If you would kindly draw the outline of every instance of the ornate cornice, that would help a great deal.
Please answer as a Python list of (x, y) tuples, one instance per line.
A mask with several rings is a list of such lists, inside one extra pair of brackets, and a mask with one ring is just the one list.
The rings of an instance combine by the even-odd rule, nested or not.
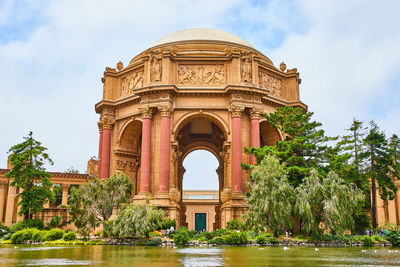
[(141, 114), (141, 118), (143, 119), (147, 118), (152, 119), (153, 113), (153, 109), (154, 108), (146, 106), (148, 107), (143, 107), (139, 108), (139, 110)]
[(159, 111), (161, 115), (161, 117), (170, 117), (172, 112), (172, 107), (169, 105), (165, 105), (161, 106), (158, 106), (157, 108)]

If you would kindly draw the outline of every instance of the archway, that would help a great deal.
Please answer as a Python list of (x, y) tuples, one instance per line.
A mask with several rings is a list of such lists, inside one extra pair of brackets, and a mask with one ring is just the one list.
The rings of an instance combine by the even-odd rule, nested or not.
[(206, 150), (201, 149), (190, 152), (183, 161), (183, 166), (186, 170), (183, 177), (182, 194), (182, 201), (186, 208), (186, 224), (189, 229), (199, 231), (203, 230), (211, 231), (215, 229), (215, 225), (216, 213), (215, 208), (219, 206), (219, 181), (217, 171), (220, 164), (214, 154)]
[[(220, 195), (224, 187), (225, 167), (225, 160), (223, 156), (223, 147), (226, 140), (226, 133), (220, 127), (221, 124), (208, 117), (201, 115), (186, 118), (180, 122), (184, 125), (180, 125), (175, 129), (180, 129), (175, 133), (177, 143), (181, 156), (179, 162), (177, 162), (177, 179), (176, 184), (181, 193), (181, 224), (195, 230), (195, 220), (196, 214), (205, 213), (207, 217), (207, 224), (205, 228), (209, 231), (220, 228), (220, 215), (219, 211), (221, 206)], [(204, 150), (212, 154), (217, 163), (215, 168), (213, 168), (216, 173), (218, 184), (213, 193), (205, 190), (194, 192), (197, 196), (202, 195), (210, 199), (193, 200), (189, 200), (195, 196), (184, 195), (183, 179), (186, 171), (183, 163), (189, 154), (194, 153), (200, 150)]]

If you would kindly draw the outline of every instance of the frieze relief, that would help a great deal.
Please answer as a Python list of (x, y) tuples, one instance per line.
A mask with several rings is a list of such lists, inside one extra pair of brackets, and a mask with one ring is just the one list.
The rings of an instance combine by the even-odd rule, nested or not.
[(257, 95), (244, 94), (240, 93), (232, 93), (230, 96), (231, 103), (234, 102), (252, 103), (261, 103), (261, 96)]
[(225, 84), (225, 70), (223, 64), (217, 64), (215, 65), (179, 65), (178, 70), (178, 84), (184, 86), (220, 86)]
[(260, 69), (258, 74), (259, 78), (259, 87), (267, 89), (270, 91), (270, 95), (274, 96), (279, 97), (282, 95), (282, 83), (281, 79), (279, 79), (273, 76), (268, 74), (267, 72)]
[(116, 162), (116, 169), (119, 171), (126, 171), (135, 172), (137, 169), (138, 164), (137, 161), (130, 161), (121, 159), (117, 159)]
[(155, 94), (143, 95), (141, 98), (141, 103), (145, 103), (160, 102), (170, 101), (170, 94), (168, 93), (157, 93)]
[(132, 94), (134, 90), (138, 88), (143, 87), (143, 80), (144, 74), (143, 69), (139, 69), (141, 70), (136, 71), (121, 79), (121, 89), (122, 89), (121, 93), (121, 97), (124, 97)]

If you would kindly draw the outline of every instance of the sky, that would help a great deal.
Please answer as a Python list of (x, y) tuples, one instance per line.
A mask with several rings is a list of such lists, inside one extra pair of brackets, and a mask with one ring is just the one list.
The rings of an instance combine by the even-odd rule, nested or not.
[[(302, 81), (299, 95), (314, 113), (314, 118), (322, 123), (328, 136), (342, 134), (354, 118), (366, 121), (374, 120), (387, 135), (400, 134), (400, 33), (400, 1), (339, 0), (333, 1), (316, 0), (284, 1), (204, 0), (200, 1), (158, 0), (135, 1), (129, 0), (74, 0), (50, 1), (0, 0), (0, 168), (6, 168), (7, 152), (11, 146), (22, 141), (29, 131), (33, 131), (35, 138), (43, 143), (55, 164), (47, 167), (49, 171), (64, 171), (71, 167), (84, 173), (89, 158), (98, 154), (98, 116), (94, 110), (94, 105), (101, 100), (102, 92), (101, 77), (106, 66), (114, 67), (119, 60), (127, 64), (136, 55), (167, 34), (187, 28), (214, 28), (230, 32), (243, 38), (272, 60), (276, 67), (284, 60), (288, 68), (298, 67)], [(186, 158), (184, 163), (187, 173), (184, 183), (188, 182), (188, 189), (199, 189), (195, 184), (201, 176), (188, 173), (200, 174), (202, 163), (216, 161), (215, 157), (203, 151)], [(208, 182), (213, 187), (200, 189), (217, 189), (215, 172)]]

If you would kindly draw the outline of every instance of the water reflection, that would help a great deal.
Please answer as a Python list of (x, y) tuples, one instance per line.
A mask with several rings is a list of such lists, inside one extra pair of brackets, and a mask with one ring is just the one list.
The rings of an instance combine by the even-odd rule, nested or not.
[(302, 266), (400, 266), (400, 252), (394, 249), (336, 248), (321, 248), (317, 250), (313, 248), (305, 248), (293, 247), (287, 250), (282, 247), (267, 247), (263, 248), (251, 247), (196, 248), (192, 247), (180, 248), (148, 247), (112, 246), (78, 246), (74, 247), (40, 246), (22, 246), (0, 245), (0, 266), (63, 266), (140, 266), (158, 266), (162, 267), (187, 266)]

